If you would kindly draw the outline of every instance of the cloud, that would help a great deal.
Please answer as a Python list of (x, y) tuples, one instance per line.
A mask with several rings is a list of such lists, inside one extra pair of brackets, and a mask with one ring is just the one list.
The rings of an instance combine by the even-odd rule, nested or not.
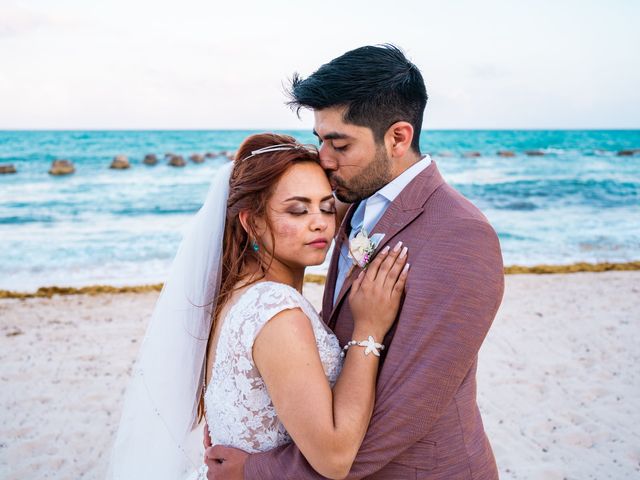
[(44, 28), (61, 28), (66, 29), (74, 26), (78, 23), (72, 19), (57, 15), (40, 12), (16, 5), (12, 4), (0, 5), (0, 39), (7, 38), (20, 37), (26, 35)]
[(506, 73), (504, 69), (494, 64), (490, 64), (480, 64), (470, 65), (468, 69), (470, 75), (476, 78), (487, 79), (494, 79), (504, 77)]
[(0, 38), (12, 37), (25, 34), (35, 30), (48, 23), (46, 15), (13, 5), (0, 5)]

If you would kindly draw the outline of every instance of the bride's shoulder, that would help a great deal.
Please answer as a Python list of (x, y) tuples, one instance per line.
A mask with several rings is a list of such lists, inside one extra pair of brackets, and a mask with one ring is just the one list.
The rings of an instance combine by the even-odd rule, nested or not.
[(303, 307), (304, 302), (304, 298), (296, 289), (285, 284), (271, 281), (261, 281), (247, 287), (238, 300), (237, 306), (243, 309), (249, 309), (257, 314), (267, 315), (274, 310), (289, 308)]
[(271, 281), (260, 281), (248, 287), (242, 296), (247, 301), (255, 305), (270, 305), (282, 303), (292, 303), (300, 304), (303, 299), (302, 295), (292, 287), (282, 283)]
[(263, 326), (283, 311), (299, 310), (307, 316), (309, 315), (302, 296), (298, 291), (287, 285), (270, 281), (261, 281), (247, 287), (229, 313), (225, 323), (232, 329), (240, 329), (247, 341), (252, 342)]

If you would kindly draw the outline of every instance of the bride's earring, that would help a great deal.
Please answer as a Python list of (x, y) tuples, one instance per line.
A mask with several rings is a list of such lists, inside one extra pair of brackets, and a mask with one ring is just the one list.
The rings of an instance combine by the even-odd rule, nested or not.
[(259, 246), (257, 242), (255, 241), (253, 241), (252, 244), (252, 248), (254, 252), (258, 252), (259, 250)]

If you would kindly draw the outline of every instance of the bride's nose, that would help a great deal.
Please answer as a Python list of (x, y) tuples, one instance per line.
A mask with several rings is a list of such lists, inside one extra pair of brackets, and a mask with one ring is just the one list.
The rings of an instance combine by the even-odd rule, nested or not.
[(310, 215), (311, 221), (309, 226), (312, 231), (324, 231), (328, 226), (328, 221), (322, 213), (318, 215)]

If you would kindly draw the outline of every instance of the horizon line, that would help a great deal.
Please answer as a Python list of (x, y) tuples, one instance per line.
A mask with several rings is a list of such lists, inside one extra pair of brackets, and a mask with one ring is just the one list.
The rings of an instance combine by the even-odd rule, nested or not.
[[(275, 132), (282, 131), (306, 131), (311, 132), (310, 128), (129, 128), (126, 127), (122, 128), (0, 128), (0, 132), (73, 132), (78, 131), (111, 132), (178, 132), (182, 131), (197, 132), (230, 131), (244, 132), (271, 131)], [(638, 127), (589, 127), (585, 128), (575, 127), (548, 127), (544, 128), (540, 127), (520, 128), (453, 128), (423, 128), (420, 132), (447, 131), (640, 131), (640, 126)]]

